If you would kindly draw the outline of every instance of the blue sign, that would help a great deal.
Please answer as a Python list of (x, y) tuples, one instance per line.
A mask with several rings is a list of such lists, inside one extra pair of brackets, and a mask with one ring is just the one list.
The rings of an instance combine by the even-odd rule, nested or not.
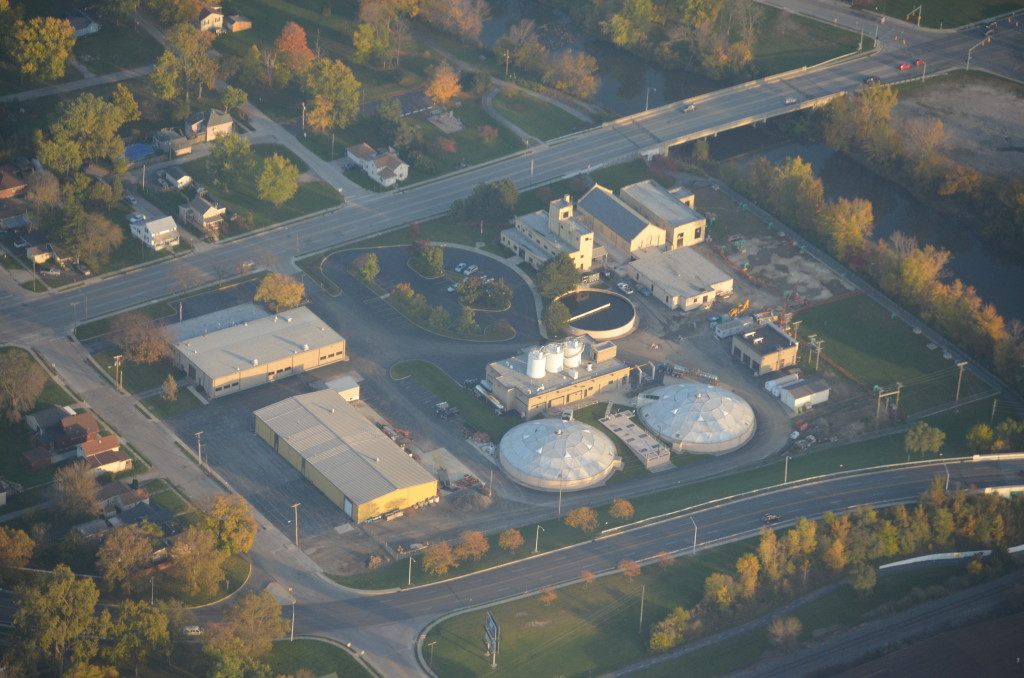
[(494, 657), (498, 652), (500, 628), (492, 614), (488, 612), (486, 617), (486, 621), (484, 626), (485, 634), (485, 642), (488, 652)]

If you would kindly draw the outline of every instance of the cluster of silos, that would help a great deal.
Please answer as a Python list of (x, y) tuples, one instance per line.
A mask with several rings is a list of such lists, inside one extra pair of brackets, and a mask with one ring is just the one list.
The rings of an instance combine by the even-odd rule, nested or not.
[(573, 337), (562, 343), (552, 343), (529, 351), (527, 357), (527, 365), (526, 370), (527, 376), (533, 379), (541, 379), (547, 374), (558, 374), (566, 370), (575, 370), (580, 366), (585, 345), (582, 339)]
[(645, 426), (659, 437), (669, 443), (675, 451), (703, 454), (723, 454), (737, 449), (751, 439), (757, 427), (753, 410), (743, 398), (727, 390), (706, 384), (681, 383), (657, 387), (640, 395), (640, 415)]
[(605, 434), (582, 422), (553, 419), (536, 419), (515, 426), (502, 437), (499, 446), (499, 459), (502, 469), (517, 483), (535, 489), (549, 491), (571, 491), (585, 489), (601, 484), (615, 471), (622, 467), (622, 461), (617, 455), (615, 445)]

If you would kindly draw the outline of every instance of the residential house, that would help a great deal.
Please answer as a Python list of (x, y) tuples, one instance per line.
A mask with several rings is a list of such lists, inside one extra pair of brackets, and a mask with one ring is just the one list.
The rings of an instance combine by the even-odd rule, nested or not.
[(99, 488), (96, 495), (98, 507), (105, 512), (113, 510), (124, 511), (131, 509), (140, 504), (149, 504), (149, 493), (144, 489), (133, 489), (122, 481), (115, 481)]
[(72, 265), (77, 262), (77, 258), (72, 255), (57, 245), (51, 242), (48, 245), (52, 258), (57, 264), (63, 268), (68, 268)]
[(47, 262), (53, 257), (48, 245), (34, 245), (26, 248), (26, 258), (31, 262), (35, 264), (42, 264)]
[(233, 120), (229, 114), (224, 111), (214, 109), (194, 114), (186, 120), (186, 135), (195, 142), (211, 142), (221, 135), (231, 133), (233, 129)]
[(130, 225), (132, 235), (143, 242), (148, 248), (158, 251), (174, 247), (179, 244), (179, 236), (176, 222), (170, 215), (150, 221), (141, 221)]
[(164, 171), (165, 179), (178, 189), (183, 189), (192, 183), (192, 178), (183, 170), (177, 166), (171, 166)]
[(9, 234), (25, 234), (30, 230), (31, 222), (26, 213), (9, 217), (0, 221), (4, 233)]
[(203, 197), (197, 196), (187, 203), (179, 206), (179, 217), (185, 225), (190, 226), (208, 238), (217, 239), (219, 235), (219, 229), (225, 218), (226, 208)]
[(101, 26), (87, 14), (83, 10), (75, 9), (68, 13), (68, 20), (74, 29), (74, 35), (79, 38), (84, 36), (93, 34), (99, 31)]
[(5, 506), (7, 503), (8, 499), (23, 491), (23, 487), (19, 484), (0, 477), (0, 507)]
[(0, 199), (8, 199), (27, 194), (28, 190), (28, 184), (21, 176), (16, 167), (8, 164), (0, 167)]
[(379, 153), (366, 143), (362, 143), (346, 149), (346, 155), (370, 176), (376, 182), (387, 188), (395, 186), (398, 182), (406, 180), (408, 176), (409, 166), (400, 159), (391, 147)]
[(223, 29), (225, 16), (220, 6), (204, 6), (200, 11), (199, 16), (195, 24), (200, 30), (218, 33)]
[(75, 414), (73, 410), (55, 407), (47, 409), (29, 414), (25, 418), (25, 423), (32, 431), (34, 448), (23, 453), (21, 458), (29, 468), (38, 469), (78, 456), (79, 445), (99, 439), (99, 424), (91, 412)]
[(96, 518), (94, 519), (74, 526), (70, 529), (88, 541), (97, 540), (105, 534), (110, 528), (107, 522), (104, 518)]
[(83, 442), (77, 446), (77, 456), (85, 461), (90, 470), (98, 475), (105, 472), (116, 473), (132, 469), (132, 457), (120, 449), (120, 441), (116, 435), (107, 435)]
[(173, 158), (192, 153), (192, 142), (175, 130), (171, 129), (163, 129), (151, 135), (153, 142), (156, 147)]
[(44, 431), (59, 425), (62, 419), (76, 414), (71, 407), (60, 407), (55, 405), (45, 409), (33, 412), (25, 415), (23, 420), (26, 426), (35, 434), (40, 434)]
[(248, 18), (242, 15), (229, 15), (224, 20), (224, 28), (230, 32), (235, 33), (251, 29), (252, 27), (252, 21)]
[(606, 255), (603, 247), (595, 246), (593, 231), (574, 216), (574, 207), (569, 195), (550, 202), (548, 212), (539, 211), (515, 218), (513, 228), (502, 230), (500, 243), (515, 253), (524, 261), (539, 270), (546, 262), (563, 253), (570, 257), (578, 270), (585, 272), (603, 264)]

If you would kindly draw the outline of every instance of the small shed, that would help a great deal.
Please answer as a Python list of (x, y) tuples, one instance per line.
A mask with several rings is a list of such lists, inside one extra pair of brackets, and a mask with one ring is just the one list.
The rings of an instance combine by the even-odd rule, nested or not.
[(779, 395), (781, 401), (794, 412), (802, 412), (816, 405), (826, 403), (830, 393), (830, 389), (826, 381), (819, 376), (807, 379), (783, 386)]

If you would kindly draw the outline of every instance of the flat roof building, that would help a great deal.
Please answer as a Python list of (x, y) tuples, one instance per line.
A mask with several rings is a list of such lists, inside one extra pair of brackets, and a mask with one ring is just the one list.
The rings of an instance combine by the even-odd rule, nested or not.
[(572, 403), (587, 399), (608, 388), (627, 384), (630, 367), (616, 357), (617, 347), (611, 341), (596, 342), (587, 336), (571, 338), (565, 342), (529, 349), (516, 356), (489, 364), (482, 385), (503, 408), (517, 411), (527, 420), (549, 409), (559, 410)]
[(751, 368), (758, 377), (796, 364), (798, 347), (797, 342), (773, 323), (766, 323), (756, 328), (731, 336), (731, 354), (739, 359), (742, 364)]
[(175, 365), (183, 370), (198, 388), (212, 399), (347, 359), (345, 339), (307, 308), (300, 307), (275, 315), (232, 323), (237, 314), (231, 309), (190, 320), (189, 328), (224, 328), (187, 337), (178, 332), (178, 341), (173, 345)]
[(633, 253), (636, 258), (627, 265), (627, 276), (650, 289), (653, 297), (670, 308), (688, 311), (707, 306), (714, 302), (719, 295), (727, 296), (733, 292), (734, 278), (695, 250), (689, 247), (665, 251), (655, 247)]
[(573, 204), (569, 195), (550, 202), (547, 213), (539, 211), (515, 218), (513, 228), (502, 230), (501, 243), (514, 252), (525, 262), (537, 269), (541, 268), (547, 261), (561, 254), (568, 254), (578, 270), (589, 271), (596, 266), (602, 266), (606, 255), (603, 247), (594, 245), (594, 235), (591, 229), (575, 217)]
[(620, 199), (651, 222), (665, 231), (665, 246), (670, 250), (694, 245), (704, 241), (706, 230), (706, 218), (693, 209), (694, 195), (688, 191), (681, 191), (677, 196), (652, 180), (646, 180), (622, 188), (619, 192)]
[(323, 390), (289, 398), (255, 411), (255, 432), (325, 495), (357, 523), (393, 511), (400, 511), (428, 500), (437, 495), (438, 481), (333, 389)]

